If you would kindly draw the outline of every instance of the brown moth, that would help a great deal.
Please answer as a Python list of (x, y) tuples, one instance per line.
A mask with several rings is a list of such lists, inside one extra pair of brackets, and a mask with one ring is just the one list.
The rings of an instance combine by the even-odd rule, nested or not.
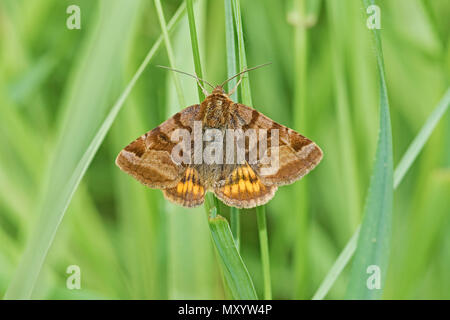
[[(234, 102), (229, 98), (242, 80), (242, 74), (255, 68), (247, 69), (215, 87), (203, 80), (215, 89), (209, 95), (200, 83), (200, 79), (193, 75), (207, 97), (199, 104), (192, 105), (177, 113), (157, 127), (138, 138), (123, 149), (116, 158), (116, 163), (121, 169), (148, 187), (162, 189), (164, 196), (174, 203), (187, 207), (193, 207), (203, 204), (206, 191), (212, 192), (227, 205), (239, 208), (250, 208), (264, 204), (273, 198), (278, 186), (290, 184), (304, 176), (321, 161), (322, 151), (315, 143), (291, 129), (277, 123), (251, 107)], [(226, 140), (231, 141), (225, 132), (231, 129), (246, 132), (251, 130), (268, 132), (267, 144), (251, 145), (245, 136), (245, 159), (239, 161), (207, 164), (195, 162), (192, 149), (188, 155), (189, 160), (185, 163), (177, 163), (173, 160), (172, 151), (179, 141), (173, 141), (172, 136), (175, 130), (183, 129), (192, 134), (196, 121), (202, 125), (202, 133), (209, 129), (216, 129), (227, 137), (222, 143), (225, 149)], [(277, 156), (277, 170), (268, 174), (263, 172), (268, 163), (260, 160), (248, 161), (252, 152), (269, 156), (276, 152)], [(230, 93), (226, 94), (222, 85), (240, 74), (240, 79)], [(201, 140), (201, 147), (205, 148), (209, 142)], [(190, 143), (193, 147), (196, 142), (191, 138)], [(276, 131), (276, 135), (271, 133)]]

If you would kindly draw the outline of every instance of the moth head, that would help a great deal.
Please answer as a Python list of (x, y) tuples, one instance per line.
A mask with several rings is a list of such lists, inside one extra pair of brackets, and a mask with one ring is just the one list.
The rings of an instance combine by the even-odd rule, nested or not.
[(225, 92), (222, 86), (221, 85), (217, 85), (212, 92), (212, 94), (225, 94)]

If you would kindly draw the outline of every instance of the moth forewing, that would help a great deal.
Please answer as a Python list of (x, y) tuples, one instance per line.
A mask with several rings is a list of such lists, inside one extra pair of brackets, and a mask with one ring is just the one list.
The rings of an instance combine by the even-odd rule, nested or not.
[(171, 136), (171, 140), (175, 145), (171, 152), (171, 158), (173, 162), (177, 165), (187, 164), (191, 164), (192, 157), (191, 156), (192, 151), (191, 150), (191, 136), (188, 130), (182, 128), (178, 128), (173, 131)]
[(266, 148), (260, 163), (264, 165), (260, 169), (260, 173), (262, 177), (270, 176), (276, 174), (280, 168), (279, 142), (279, 129), (271, 129), (271, 143), (270, 148)]

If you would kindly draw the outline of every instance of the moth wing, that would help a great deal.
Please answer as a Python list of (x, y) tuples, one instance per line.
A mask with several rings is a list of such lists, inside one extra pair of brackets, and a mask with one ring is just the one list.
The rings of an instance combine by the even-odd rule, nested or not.
[(177, 183), (175, 187), (164, 189), (163, 192), (165, 198), (176, 204), (181, 205), (185, 207), (193, 207), (201, 205), (204, 201), (205, 195), (206, 190), (198, 172), (194, 167), (188, 166), (182, 176), (181, 180)]
[[(301, 178), (314, 168), (321, 161), (323, 154), (320, 148), (312, 141), (293, 130), (277, 123), (254, 109), (242, 104), (235, 104), (234, 114), (243, 129), (254, 129), (258, 130), (263, 129), (267, 130), (267, 139), (266, 160), (270, 160), (273, 154), (275, 160), (268, 163), (262, 163), (259, 158), (256, 164), (251, 164), (264, 185), (270, 186), (274, 185), (278, 186), (283, 185), (290, 184)], [(278, 129), (278, 139), (276, 139), (276, 134), (272, 134), (271, 129)], [(278, 156), (276, 156), (276, 150), (278, 147)]]
[(172, 142), (171, 137), (174, 130), (182, 128), (191, 131), (195, 120), (199, 112), (199, 104), (188, 107), (177, 113), (157, 127), (138, 138), (123, 149), (116, 158), (116, 163), (120, 169), (129, 174), (143, 184), (151, 188), (158, 188), (163, 189), (175, 187), (182, 177), (187, 168), (181, 164), (176, 164), (172, 159), (171, 152), (176, 143)]
[(230, 173), (225, 175), (222, 181), (217, 182), (214, 188), (214, 192), (218, 198), (224, 202), (225, 204), (239, 208), (253, 208), (253, 207), (265, 204), (273, 198), (277, 189), (275, 185), (270, 186), (266, 185), (262, 182), (248, 163), (237, 165), (232, 169)]

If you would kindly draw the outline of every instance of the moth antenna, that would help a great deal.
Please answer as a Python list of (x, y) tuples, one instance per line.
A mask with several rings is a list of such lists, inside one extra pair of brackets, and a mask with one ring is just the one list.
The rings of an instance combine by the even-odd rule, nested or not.
[[(247, 72), (263, 67), (271, 64), (271, 62), (270, 62), (268, 63), (267, 63), (250, 68), (244, 70), (231, 77), (222, 83), (220, 86), (223, 87), (226, 83), (235, 78), (242, 75)], [(232, 91), (236, 90), (237, 86), (234, 87)], [(237, 82), (240, 83), (242, 79), (242, 77), (241, 76), (241, 79)]]
[[(202, 90), (202, 91), (206, 97), (207, 96), (209, 95), (209, 94), (207, 90), (203, 87), (199, 80), (199, 79), (195, 73), (197, 83)], [(204, 82), (208, 84), (210, 84), (206, 82), (206, 81)], [(211, 84), (210, 86), (212, 87)]]
[(241, 74), (239, 79), (235, 86), (232, 89), (227, 95), (230, 96), (235, 92), (241, 82), (243, 78), (243, 74)]
[(197, 80), (198, 85), (199, 85), (202, 90), (204, 94), (209, 95), (207, 91), (202, 85), (200, 82), (201, 81), (207, 84), (213, 89), (215, 88), (214, 86), (207, 81), (198, 77), (199, 76), (195, 75), (179, 70), (165, 66), (160, 65), (156, 65), (156, 67), (157, 67), (180, 73), (186, 75), (190, 76)]

